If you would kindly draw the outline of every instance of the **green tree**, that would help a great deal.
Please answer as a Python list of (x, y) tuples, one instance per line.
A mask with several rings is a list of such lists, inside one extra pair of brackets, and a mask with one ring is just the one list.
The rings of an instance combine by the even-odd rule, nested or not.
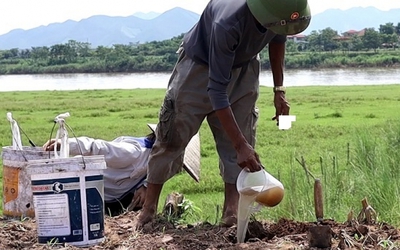
[(365, 49), (370, 50), (368, 49), (372, 49), (376, 51), (380, 46), (382, 43), (381, 38), (379, 34), (380, 33), (374, 30), (376, 29), (372, 28), (367, 28), (363, 37), (362, 36), (362, 41)]
[(87, 42), (78, 42), (77, 46), (76, 51), (79, 57), (88, 57), (90, 56), (91, 48), (91, 44)]
[(320, 36), (321, 34), (321, 40), (323, 48), (326, 51), (332, 51), (338, 48), (339, 47), (338, 43), (334, 38), (338, 37), (338, 35), (337, 31), (336, 31), (331, 28), (327, 28), (323, 30), (322, 29)]
[(77, 57), (86, 57), (90, 55), (91, 45), (90, 43), (86, 42), (81, 42), (74, 40), (69, 40), (65, 45), (65, 52), (68, 53), (64, 56), (66, 57), (68, 61), (75, 61)]
[(286, 43), (286, 51), (289, 52), (298, 52), (297, 45), (293, 40), (288, 40)]
[(31, 57), (33, 60), (39, 62), (37, 61), (43, 62), (47, 61), (50, 53), (49, 52), (49, 48), (45, 46), (41, 46), (43, 47), (32, 47), (31, 50)]
[(394, 34), (380, 34), (381, 42), (383, 43), (382, 46), (386, 48), (395, 48), (396, 45), (399, 39), (397, 34), (393, 33)]
[(71, 44), (56, 44), (50, 47), (50, 57), (51, 59), (49, 63), (52, 65), (55, 64), (66, 64), (75, 62), (77, 55)]
[(349, 51), (351, 46), (349, 41), (347, 40), (343, 40), (339, 42), (339, 47), (340, 47), (342, 51)]
[(118, 55), (121, 56), (126, 56), (134, 54), (132, 53), (133, 47), (129, 45), (119, 44), (114, 44), (113, 47), (113, 52)]
[(74, 40), (69, 40), (67, 44), (65, 44), (65, 54), (66, 62), (68, 63), (72, 63), (76, 62), (78, 55), (77, 50), (78, 52), (78, 42)]
[(96, 57), (102, 60), (105, 60), (107, 56), (107, 54), (111, 53), (112, 49), (107, 47), (102, 46), (99, 46), (95, 49), (95, 53), (94, 53)]
[(32, 52), (28, 49), (22, 49), (24, 50), (20, 50), (19, 53), (19, 57), (25, 59), (31, 58), (30, 57), (30, 53)]
[(306, 41), (308, 42), (308, 46), (310, 50), (315, 51), (321, 51), (323, 46), (321, 38), (322, 38), (318, 31), (312, 31), (310, 35), (308, 37), (307, 35)]
[(354, 36), (351, 38), (350, 49), (350, 50), (357, 51), (361, 51), (364, 47), (363, 42), (360, 36)]
[(395, 33), (395, 28), (393, 24), (394, 23), (387, 23), (384, 25), (380, 25), (379, 32), (379, 33), (389, 35), (391, 35)]
[(162, 61), (165, 62), (165, 66), (169, 64), (174, 64), (177, 60), (177, 54), (175, 53), (167, 53), (162, 57)]
[(13, 49), (3, 51), (2, 55), (2, 59), (13, 59), (18, 58), (19, 54), (19, 49), (17, 48), (11, 48)]
[(400, 36), (400, 21), (395, 28), (395, 33)]

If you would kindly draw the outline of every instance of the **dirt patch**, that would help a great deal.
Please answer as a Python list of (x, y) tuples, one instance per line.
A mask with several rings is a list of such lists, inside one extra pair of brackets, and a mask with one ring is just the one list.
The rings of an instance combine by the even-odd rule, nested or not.
[[(227, 228), (207, 223), (201, 223), (194, 225), (174, 225), (159, 216), (154, 222), (148, 224), (140, 231), (134, 230), (134, 223), (138, 214), (137, 212), (129, 212), (118, 216), (105, 218), (105, 234), (104, 241), (97, 245), (85, 248), (72, 246), (68, 244), (51, 245), (51, 244), (37, 244), (37, 233), (35, 221), (30, 219), (23, 221), (7, 220), (0, 217), (0, 249), (4, 250), (13, 249), (30, 249), (34, 250), (41, 249), (89, 249), (93, 250), (104, 249), (118, 250), (137, 249), (189, 249), (193, 250), (240, 249), (311, 249), (309, 243), (309, 229), (318, 225), (310, 222), (298, 222), (286, 219), (282, 219), (275, 223), (252, 220), (250, 221), (245, 243), (236, 244), (236, 226)], [(398, 229), (385, 223), (370, 225), (355, 223), (338, 223), (334, 221), (326, 220), (322, 223), (332, 229), (332, 249), (398, 249), (400, 242), (400, 234)]]

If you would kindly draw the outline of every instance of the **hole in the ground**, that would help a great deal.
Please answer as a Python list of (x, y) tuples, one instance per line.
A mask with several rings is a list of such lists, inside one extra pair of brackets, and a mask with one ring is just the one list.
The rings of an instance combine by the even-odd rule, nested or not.
[[(263, 241), (267, 241), (272, 239), (275, 237), (283, 237), (287, 235), (302, 234), (307, 232), (312, 223), (302, 223), (291, 221), (286, 219), (282, 219), (277, 222), (269, 224), (260, 222), (256, 220), (251, 220), (248, 225), (248, 228), (246, 233), (245, 242), (254, 242), (262, 240)], [(236, 241), (236, 236), (235, 239)]]

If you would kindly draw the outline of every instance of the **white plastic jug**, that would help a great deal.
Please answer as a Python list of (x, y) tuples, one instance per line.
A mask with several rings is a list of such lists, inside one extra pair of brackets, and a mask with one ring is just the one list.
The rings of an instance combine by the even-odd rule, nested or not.
[[(260, 210), (262, 206), (266, 206), (271, 207), (279, 204), (283, 197), (284, 191), (283, 184), (263, 169), (255, 172), (250, 172), (246, 167), (239, 174), (236, 184), (239, 195), (239, 197), (237, 227), (237, 242), (242, 243), (244, 242), (248, 225), (250, 214)], [(258, 205), (254, 205), (254, 203), (258, 203)]]

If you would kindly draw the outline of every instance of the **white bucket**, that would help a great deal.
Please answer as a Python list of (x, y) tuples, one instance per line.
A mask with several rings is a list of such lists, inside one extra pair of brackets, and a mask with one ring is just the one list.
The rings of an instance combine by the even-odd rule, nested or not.
[(81, 157), (64, 158), (45, 160), (33, 160), (28, 162), (28, 171), (31, 175), (31, 182), (38, 236), (38, 243), (44, 243), (52, 242), (61, 243), (67, 243), (77, 246), (88, 246), (100, 243), (104, 238), (104, 193), (103, 170), (107, 167), (103, 156), (79, 156)]
[(26, 167), (29, 160), (47, 159), (54, 158), (54, 153), (45, 151), (40, 147), (22, 147), (22, 149), (15, 149), (11, 146), (2, 147), (3, 177), (3, 216), (10, 218), (15, 218), (28, 217), (33, 218), (35, 214), (33, 204), (33, 199), (31, 189), (31, 181), (30, 176), (27, 172)]

